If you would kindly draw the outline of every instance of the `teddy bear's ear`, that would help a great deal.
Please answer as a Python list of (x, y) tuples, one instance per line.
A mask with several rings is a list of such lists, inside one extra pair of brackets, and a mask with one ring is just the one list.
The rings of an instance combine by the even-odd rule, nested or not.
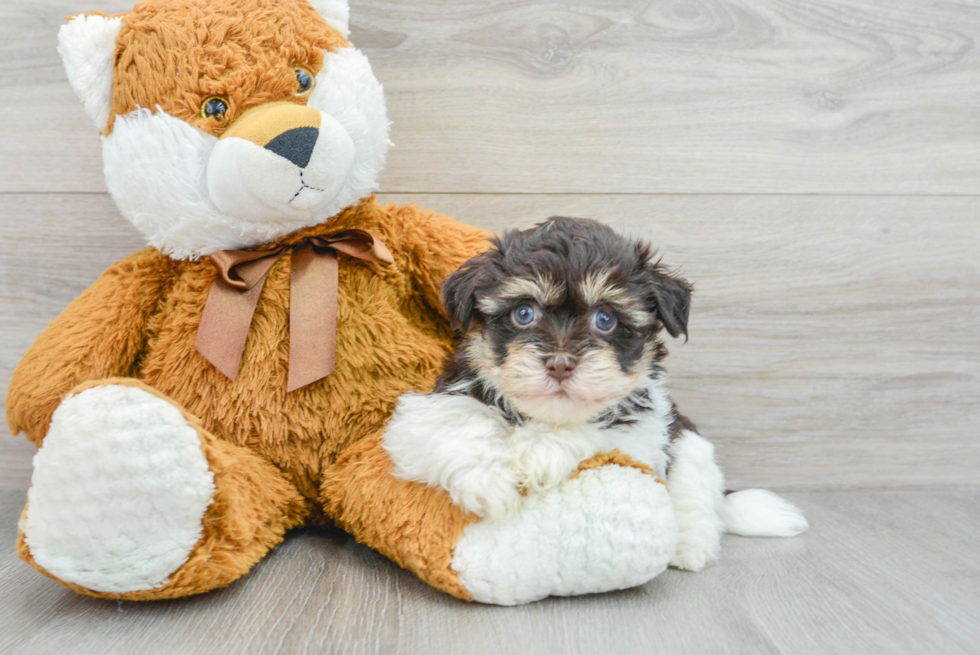
[(345, 37), (349, 37), (349, 5), (347, 0), (308, 0), (310, 3), (325, 20), (329, 24), (338, 31)]
[(105, 129), (109, 120), (112, 97), (112, 76), (117, 37), (122, 25), (122, 16), (109, 17), (102, 15), (78, 15), (60, 28), (58, 50), (62, 57), (70, 84), (83, 103), (86, 112), (100, 131)]

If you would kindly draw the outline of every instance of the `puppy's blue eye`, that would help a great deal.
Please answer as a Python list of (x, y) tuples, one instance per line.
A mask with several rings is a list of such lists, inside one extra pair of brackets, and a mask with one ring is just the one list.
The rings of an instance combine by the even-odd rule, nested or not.
[(616, 318), (604, 311), (600, 310), (593, 315), (593, 326), (600, 332), (607, 333), (613, 330), (617, 324)]
[(522, 327), (530, 325), (536, 319), (536, 312), (533, 306), (525, 304), (520, 306), (513, 310), (512, 315), (512, 319), (517, 325)]

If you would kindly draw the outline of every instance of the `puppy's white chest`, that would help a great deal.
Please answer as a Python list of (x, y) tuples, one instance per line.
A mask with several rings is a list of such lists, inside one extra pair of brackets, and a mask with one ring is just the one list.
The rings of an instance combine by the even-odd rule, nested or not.
[(668, 460), (669, 462), (668, 449), (670, 422), (669, 416), (664, 416), (654, 412), (649, 412), (640, 416), (636, 422), (628, 425), (613, 427), (604, 431), (605, 448), (609, 450), (617, 450), (653, 468), (658, 476), (666, 479)]

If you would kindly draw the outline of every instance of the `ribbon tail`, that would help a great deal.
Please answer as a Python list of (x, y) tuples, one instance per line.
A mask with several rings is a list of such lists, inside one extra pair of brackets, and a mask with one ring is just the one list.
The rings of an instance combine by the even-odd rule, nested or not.
[(251, 288), (244, 291), (237, 289), (226, 282), (220, 276), (216, 277), (206, 302), (195, 342), (195, 349), (231, 381), (236, 380), (240, 364), (244, 351), (254, 312), (264, 285), (264, 278)]
[(334, 371), (336, 359), (337, 302), (338, 294), (338, 258), (331, 252), (317, 254), (309, 244), (293, 251), (291, 269), (289, 349), (289, 370), (287, 384), (287, 393), (296, 390), (326, 377)]

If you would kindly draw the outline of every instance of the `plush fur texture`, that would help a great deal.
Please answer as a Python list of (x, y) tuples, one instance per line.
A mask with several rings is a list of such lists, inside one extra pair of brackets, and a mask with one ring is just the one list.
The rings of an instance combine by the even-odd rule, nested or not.
[(70, 83), (81, 101), (87, 113), (100, 131), (107, 126), (111, 112), (112, 96), (112, 69), (116, 47), (116, 40), (122, 26), (122, 18), (94, 14), (76, 16), (59, 31), (58, 50), (62, 57)]
[(445, 488), (456, 503), (468, 511), (502, 522), (569, 478), (581, 462), (601, 452), (617, 451), (668, 479), (679, 536), (671, 565), (697, 571), (717, 558), (727, 519), (733, 532), (763, 536), (791, 536), (807, 526), (798, 510), (769, 492), (750, 490), (723, 502), (724, 481), (711, 446), (675, 408), (667, 392), (661, 361), (667, 353), (658, 337), (662, 326), (675, 336), (686, 332), (691, 286), (665, 270), (645, 243), (627, 240), (595, 221), (556, 217), (529, 231), (508, 233), (450, 277), (444, 288), (445, 303), (458, 335), (458, 346), (432, 395), (408, 394), (401, 399), (384, 438), (398, 477)]
[[(659, 559), (638, 563), (635, 556), (653, 536), (616, 522), (637, 500), (662, 492), (649, 470), (623, 454), (600, 454), (581, 483), (558, 487), (533, 501), (547, 508), (549, 526), (580, 526), (573, 543), (487, 522), (461, 509), (443, 489), (395, 477), (380, 435), (402, 392), (429, 392), (451, 349), (452, 333), (439, 299), (441, 282), (463, 262), (488, 248), (488, 234), (414, 206), (379, 206), (371, 196), (388, 147), (388, 125), (381, 89), (364, 58), (347, 43), (347, 4), (334, 0), (147, 0), (122, 17), (75, 17), (61, 35), (70, 80), (103, 132), (107, 184), (121, 210), (145, 235), (152, 246), (112, 266), (40, 335), (13, 374), (7, 397), (7, 417), (12, 433), (22, 432), (39, 447), (39, 465), (16, 545), (22, 558), (78, 593), (112, 599), (147, 600), (186, 596), (229, 584), (246, 573), (295, 526), (333, 522), (436, 587), (459, 598), (506, 602), (627, 584), (656, 570)], [(292, 247), (313, 236), (347, 229), (366, 229), (379, 237), (395, 255), (388, 268), (339, 255), (337, 366), (329, 377), (287, 394), (291, 257), (283, 256), (270, 269), (258, 300), (236, 381), (230, 381), (196, 351), (193, 343), (217, 269), (206, 256), (224, 248)], [(498, 548), (525, 563), (558, 556), (527, 594), (508, 568), (489, 561)], [(581, 487), (596, 474), (609, 489), (580, 508)], [(606, 573), (587, 568), (596, 547), (604, 550)], [(583, 545), (591, 521), (609, 535)], [(568, 585), (578, 575), (606, 582)], [(616, 549), (630, 543), (638, 549), (621, 558)], [(536, 511), (515, 521), (541, 522)], [(150, 494), (168, 498), (148, 508)]]
[(310, 3), (327, 23), (345, 37), (349, 37), (350, 31), (349, 27), (350, 13), (349, 7), (346, 0), (310, 0)]
[(677, 533), (667, 489), (640, 468), (626, 467), (607, 463), (593, 468), (586, 461), (580, 474), (562, 482), (562, 493), (530, 496), (523, 510), (499, 522), (479, 522), (465, 529), (455, 550), (452, 566), (476, 601), (506, 605), (524, 603), (552, 595), (566, 596), (628, 588), (647, 582), (664, 571), (676, 545)]
[[(304, 0), (252, 0), (205, 5), (189, 0), (148, 0), (120, 19), (119, 48), (113, 71), (113, 99), (103, 144), (107, 187), (122, 212), (146, 237), (149, 244), (177, 259), (197, 258), (218, 250), (241, 248), (272, 241), (296, 230), (312, 226), (376, 190), (389, 144), (387, 117), (382, 90), (366, 60)], [(322, 119), (310, 162), (302, 167), (241, 138), (221, 139), (230, 126), (252, 109), (278, 102), (316, 109)], [(221, 119), (202, 115), (202, 105), (213, 97), (224, 101), (228, 110)], [(296, 69), (307, 70), (315, 76), (314, 88), (304, 93), (297, 88)], [(87, 25), (82, 15), (64, 27), (65, 41), (79, 25)], [(114, 52), (99, 50), (111, 63)], [(188, 32), (188, 22), (201, 28)]]
[[(302, 67), (316, 74), (323, 69), (326, 53), (351, 46), (346, 38), (324, 20), (307, 0), (222, 0), (204, 3), (193, 0), (144, 0), (122, 17), (122, 28), (118, 36), (113, 75), (112, 118), (129, 114), (141, 108), (164, 112), (217, 137), (247, 110), (270, 102), (288, 101), (306, 105), (307, 97), (297, 93), (295, 67)], [(227, 99), (230, 111), (223, 121), (201, 116), (202, 100), (215, 96)]]
[[(392, 245), (397, 263), (389, 268), (345, 258), (341, 261), (337, 369), (330, 377), (287, 395), (289, 258), (282, 258), (269, 272), (236, 382), (229, 381), (193, 349), (196, 330), (216, 270), (209, 261), (176, 261), (150, 248), (111, 268), (43, 333), (15, 371), (6, 405), (12, 433), (22, 432), (42, 446), (52, 415), (64, 396), (82, 382), (124, 376), (138, 380), (195, 418), (203, 431), (250, 455), (233, 468), (248, 471), (256, 459), (264, 482), (251, 490), (239, 507), (227, 509), (187, 560), (204, 564), (192, 586), (177, 586), (178, 595), (202, 591), (235, 580), (281, 539), (285, 530), (305, 521), (324, 521), (323, 503), (328, 502), (335, 518), (344, 522), (347, 511), (363, 512), (379, 521), (392, 501), (390, 497), (373, 498), (377, 503), (348, 508), (339, 491), (324, 499), (323, 481), (344, 479), (335, 463), (354, 443), (381, 430), (402, 391), (431, 388), (450, 347), (451, 336), (437, 305), (428, 304), (438, 297), (438, 282), (459, 262), (484, 247), (486, 234), (412, 207), (381, 207), (370, 198), (321, 226), (297, 233), (282, 242), (295, 242), (308, 235), (351, 228), (368, 229)], [(214, 549), (222, 541), (235, 541), (265, 524), (272, 534), (232, 560), (197, 558), (197, 551)], [(411, 523), (432, 510), (431, 505), (442, 502), (435, 490), (419, 486), (419, 499), (397, 511), (402, 520)], [(436, 547), (429, 534), (400, 534), (401, 546), (419, 554)], [(252, 526), (254, 506), (268, 504), (275, 514)], [(407, 555), (395, 559), (416, 571), (420, 567)], [(390, 552), (397, 548), (390, 542), (371, 544)], [(220, 492), (225, 481), (217, 470), (214, 481)], [(143, 598), (127, 591), (118, 597)]]
[(35, 455), (33, 485), (28, 492), (28, 506), (21, 528), (35, 561), (50, 572), (67, 581), (99, 591), (110, 592), (151, 589), (165, 584), (169, 575), (183, 564), (202, 535), (201, 518), (212, 501), (215, 486), (196, 431), (173, 404), (136, 387), (123, 385), (94, 387), (65, 399), (54, 414), (45, 447)]

